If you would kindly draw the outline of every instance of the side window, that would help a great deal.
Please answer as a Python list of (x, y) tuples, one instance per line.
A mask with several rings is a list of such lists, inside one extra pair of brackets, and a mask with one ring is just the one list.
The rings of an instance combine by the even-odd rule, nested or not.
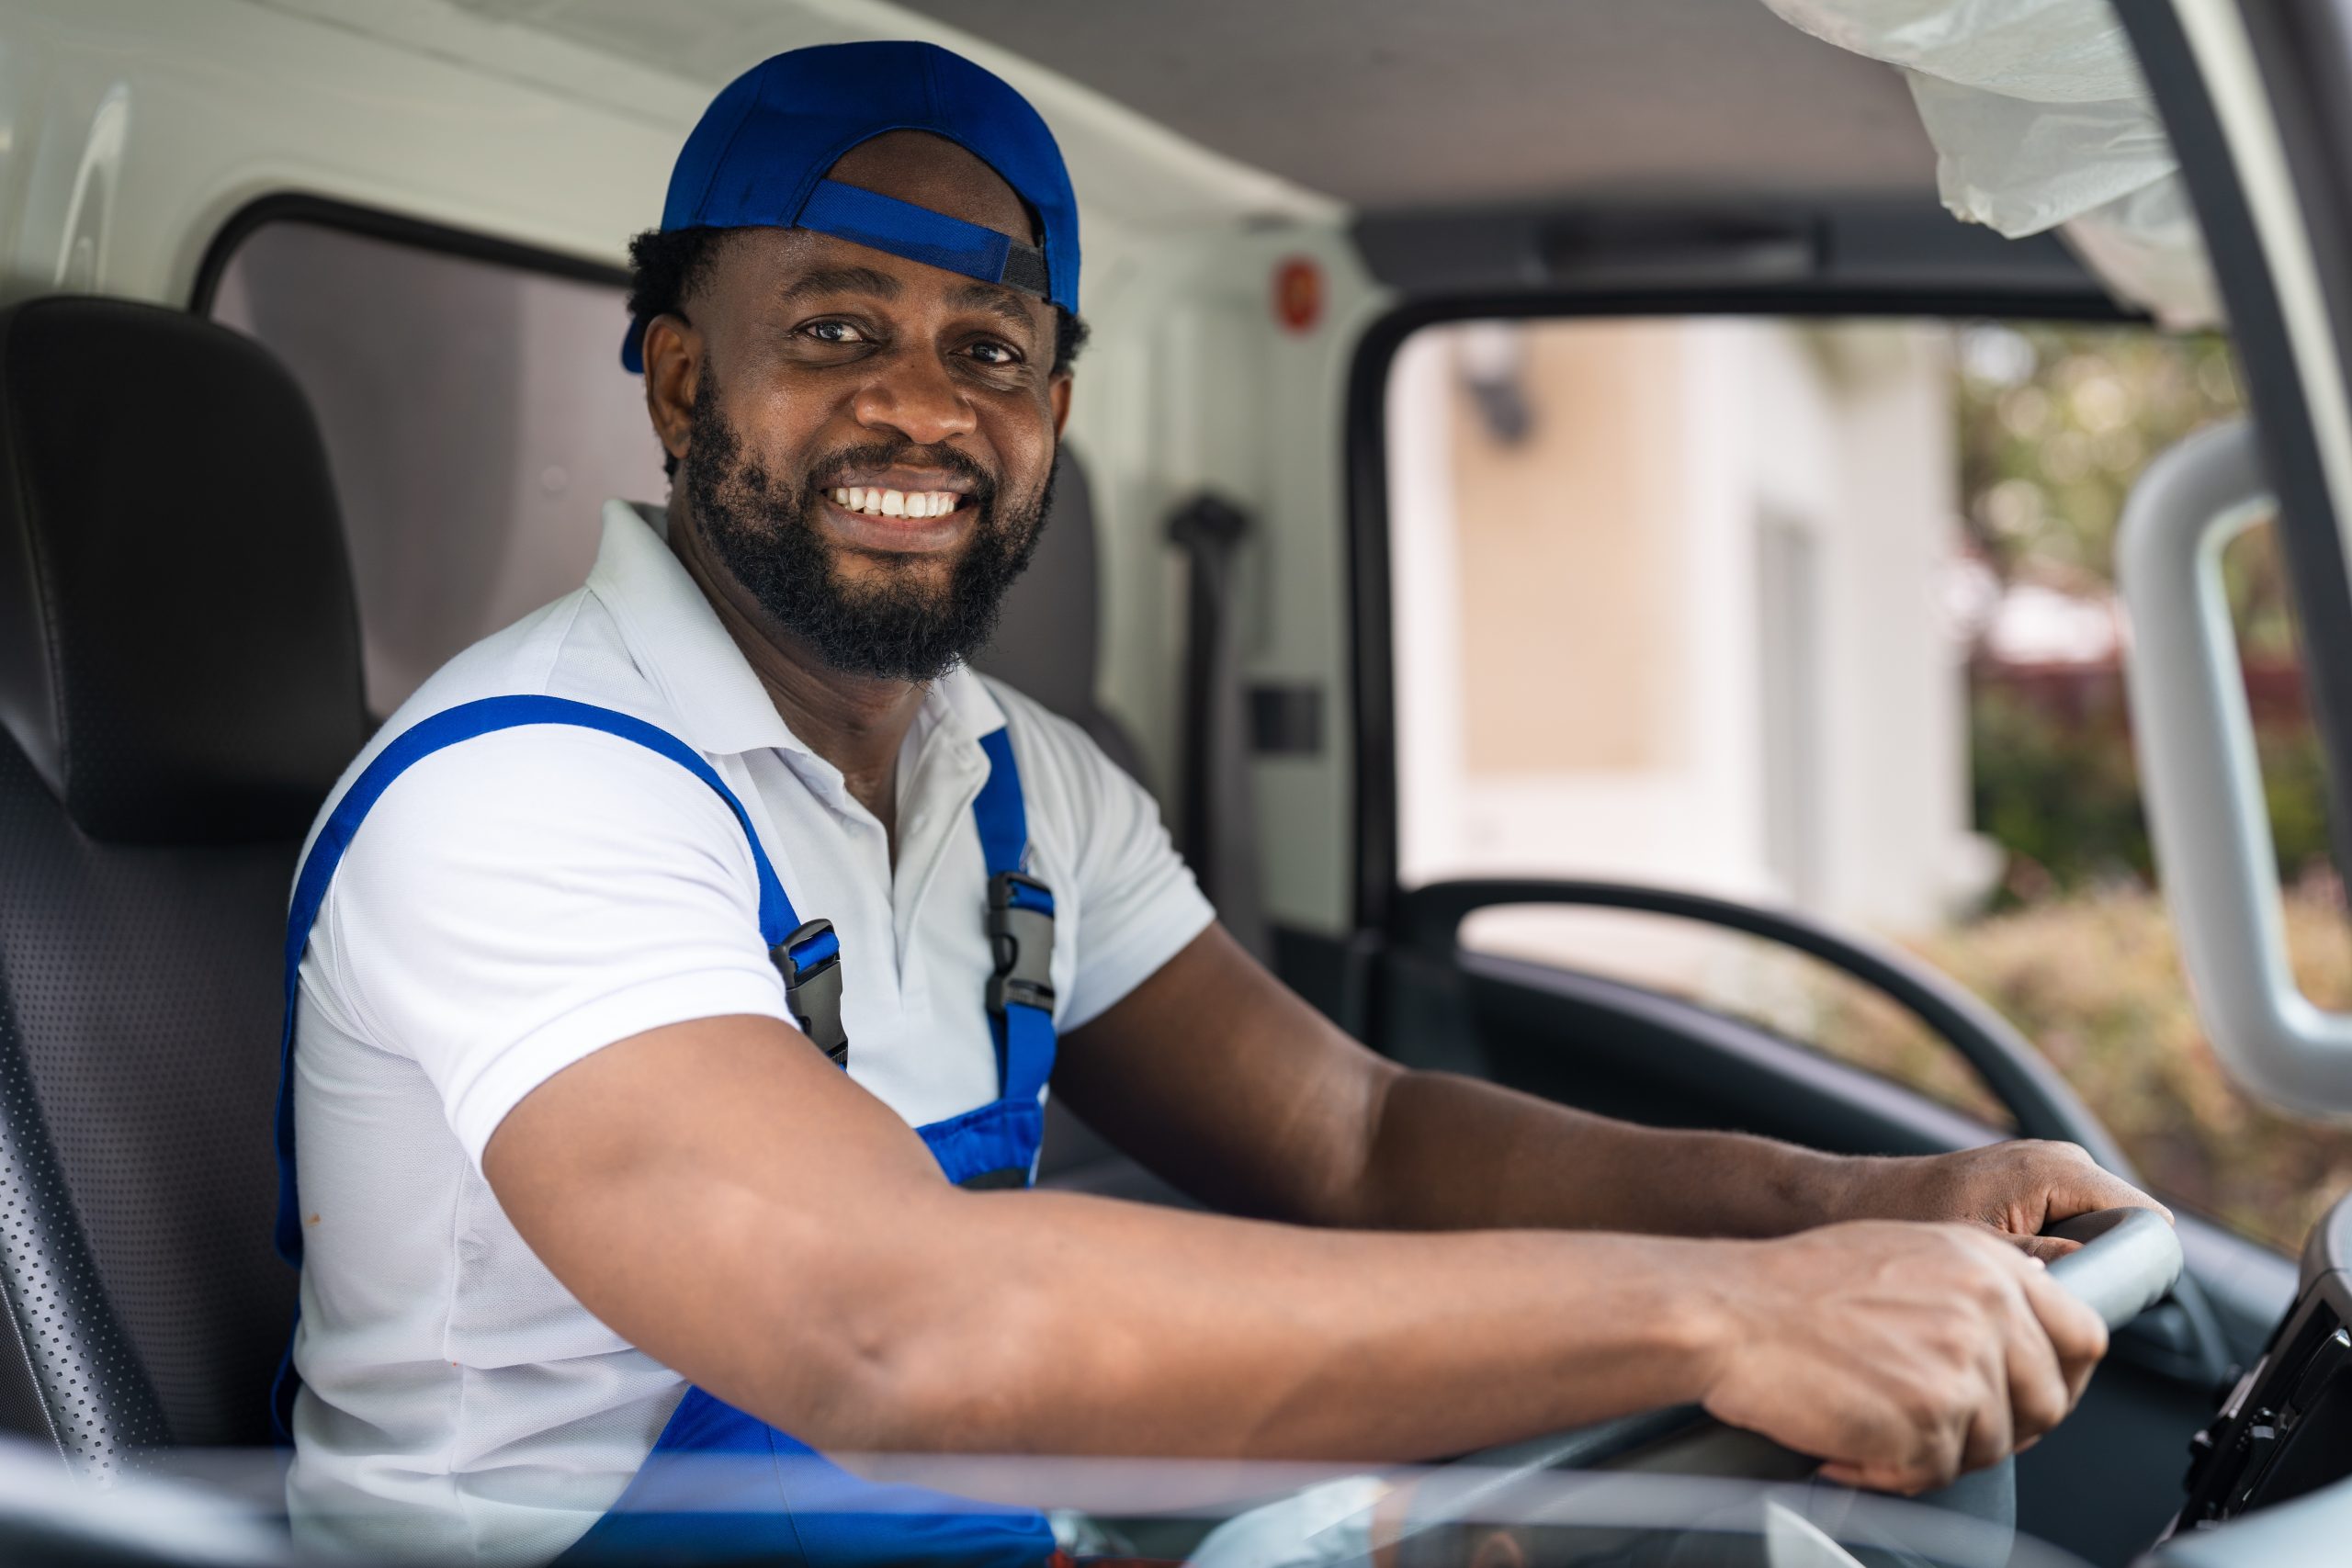
[[(1674, 886), (1792, 908), (1909, 948), (1999, 1007), (2052, 1059), (2166, 1195), (2290, 1247), (2352, 1172), (2352, 1135), (2293, 1122), (2251, 1103), (2222, 1074), (2198, 1028), (2154, 878), (2122, 685), (2128, 634), (2113, 589), (2113, 538), (2124, 495), (2148, 460), (2184, 434), (2240, 409), (2227, 345), (2128, 327), (1713, 318), (1457, 323), (1423, 330), (1399, 349), (1387, 388), (1401, 878), (1409, 886), (1479, 874), (1595, 878)], [(1888, 1004), (1804, 958), (1680, 921), (1555, 908), (1505, 908), (1472, 918), (1466, 947), (1606, 974), (1693, 998), (2001, 1125), (2004, 1114), (1951, 1052)], [(2264, 529), (2237, 542), (2228, 561), (2302, 980), (2316, 1001), (2352, 996), (2352, 956), (2278, 559)]]
[(229, 257), (213, 296), (214, 317), (257, 338), (289, 367), (317, 412), (341, 500), (361, 608), (369, 708), (386, 715), (437, 666), (472, 642), (581, 584), (597, 551), (600, 505), (608, 496), (656, 501), (666, 492), (660, 451), (645, 415), (639, 381), (620, 370), (616, 355), (626, 322), (623, 289), (311, 223), (281, 220), (258, 227)]

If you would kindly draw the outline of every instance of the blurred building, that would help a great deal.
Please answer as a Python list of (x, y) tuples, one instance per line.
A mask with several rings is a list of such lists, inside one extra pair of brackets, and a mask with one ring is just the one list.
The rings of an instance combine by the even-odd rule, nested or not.
[[(1965, 666), (1949, 596), (1959, 513), (1950, 333), (1938, 328), (1859, 323), (1811, 328), (1757, 319), (1465, 323), (1420, 333), (1398, 355), (1388, 395), (1403, 873), (1408, 884), (1478, 874), (1626, 878), (1794, 905), (1849, 924), (1900, 932), (1937, 925), (1987, 877), (1984, 849), (1969, 829)], [(1535, 930), (1540, 915), (1495, 916)]]

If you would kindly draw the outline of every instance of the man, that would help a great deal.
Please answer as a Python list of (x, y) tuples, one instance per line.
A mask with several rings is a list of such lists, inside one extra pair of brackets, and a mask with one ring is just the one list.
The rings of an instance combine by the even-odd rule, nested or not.
[[(329, 803), (294, 900), (300, 984), (290, 1089), (296, 1165), (280, 1239), (304, 1264), (291, 1503), (306, 1531), (421, 1555), (522, 1562), (673, 1550), (716, 1513), (690, 1497), (697, 1456), (909, 1450), (1415, 1460), (1683, 1400), (1822, 1458), (1834, 1481), (1914, 1491), (2002, 1460), (2064, 1416), (2105, 1346), (2099, 1323), (2051, 1283), (2023, 1245), (2053, 1218), (2145, 1200), (2067, 1146), (2018, 1144), (1933, 1159), (1838, 1159), (1746, 1136), (1641, 1130), (1454, 1077), (1404, 1072), (1343, 1037), (1226, 937), (1170, 850), (1151, 801), (1071, 727), (964, 669), (1038, 535), (1079, 341), (1075, 205), (1051, 134), (1004, 83), (929, 45), (867, 43), (777, 56), (722, 93), (681, 153), (660, 231), (640, 236), (628, 348), (675, 479), (665, 511), (607, 505), (602, 554), (584, 588), (458, 658), (398, 712)], [(1024, 1190), (1051, 1088), (1115, 1143), (1231, 1218)], [(902, 1560), (939, 1520), (903, 1509), (844, 1534), (857, 1483), (815, 1461), (729, 1515), (781, 1520), (776, 1553)], [(1041, 1519), (989, 1517), (933, 1554), (1011, 1563), (1052, 1551)]]

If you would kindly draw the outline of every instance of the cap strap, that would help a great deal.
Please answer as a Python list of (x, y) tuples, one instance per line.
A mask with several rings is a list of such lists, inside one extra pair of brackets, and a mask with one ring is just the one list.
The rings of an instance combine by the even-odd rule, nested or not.
[(831, 235), (910, 260), (1049, 298), (1047, 267), (1042, 252), (998, 231), (867, 190), (825, 178), (816, 185), (802, 208), (794, 226)]

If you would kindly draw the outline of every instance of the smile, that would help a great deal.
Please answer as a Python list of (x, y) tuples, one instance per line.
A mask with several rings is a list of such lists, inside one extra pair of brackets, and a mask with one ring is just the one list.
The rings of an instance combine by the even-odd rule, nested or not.
[(943, 516), (956, 509), (964, 498), (954, 491), (908, 491), (884, 488), (854, 486), (831, 490), (830, 498), (834, 504), (847, 511), (871, 516), (923, 519)]

